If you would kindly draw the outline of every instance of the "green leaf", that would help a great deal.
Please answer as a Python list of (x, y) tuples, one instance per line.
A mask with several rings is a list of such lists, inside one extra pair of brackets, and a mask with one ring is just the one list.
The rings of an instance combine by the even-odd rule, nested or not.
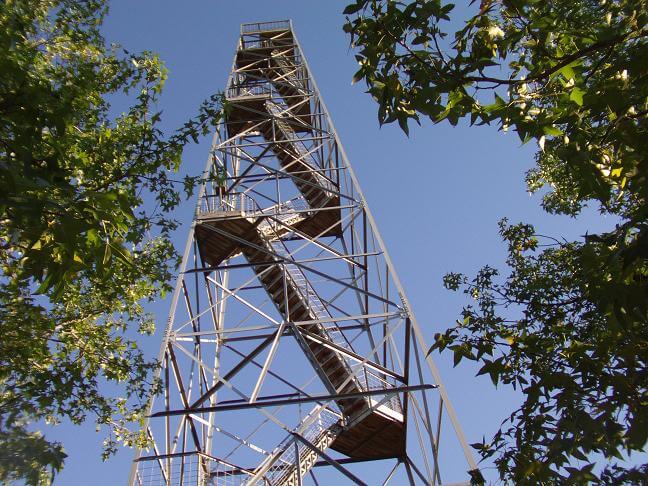
[(583, 106), (583, 99), (585, 92), (579, 88), (578, 87), (574, 87), (571, 91), (569, 95), (569, 99), (574, 102), (579, 106)]
[(58, 272), (52, 269), (50, 269), (47, 273), (45, 278), (36, 290), (36, 294), (45, 294), (52, 286), (56, 284), (58, 277), (59, 279)]
[(362, 67), (353, 75), (352, 80), (352, 85), (363, 79), (365, 75), (364, 68), (365, 67)]
[(121, 245), (115, 244), (110, 245), (112, 251), (119, 260), (128, 265), (132, 265), (132, 259), (130, 253), (126, 250)]
[(350, 15), (354, 14), (362, 9), (365, 3), (363, 0), (358, 0), (355, 4), (351, 4), (345, 7), (343, 11), (344, 16), (345, 15)]
[(407, 117), (403, 116), (402, 116), (398, 118), (398, 122), (400, 127), (404, 133), (408, 136), (409, 136), (409, 132), (408, 121)]
[(542, 127), (543, 132), (545, 135), (552, 136), (558, 136), (563, 135), (563, 131), (556, 127), (547, 125)]
[(102, 261), (102, 265), (105, 267), (106, 266), (110, 263), (111, 257), (112, 256), (111, 245), (110, 243), (106, 243), (104, 247), (104, 252)]
[(458, 346), (453, 349), (453, 366), (457, 366), (461, 361), (463, 357), (462, 351), (460, 347)]

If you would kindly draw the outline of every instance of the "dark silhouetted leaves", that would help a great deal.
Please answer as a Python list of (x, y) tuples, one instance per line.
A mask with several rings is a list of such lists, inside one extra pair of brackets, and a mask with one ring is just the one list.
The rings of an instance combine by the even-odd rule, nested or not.
[(452, 351), (455, 365), (466, 359), (479, 362), (479, 375), (488, 375), (496, 386), (510, 385), (523, 391), (525, 402), (504, 424), (489, 443), (473, 444), (484, 458), (493, 458), (502, 479), (513, 484), (644, 484), (648, 465), (640, 466), (631, 454), (644, 449), (648, 436), (648, 204), (648, 127), (648, 9), (644, 0), (592, 1), (473, 1), (469, 18), (452, 17), (453, 6), (438, 0), (358, 0), (349, 9), (344, 31), (349, 33), (360, 67), (353, 81), (364, 80), (377, 105), (379, 123), (397, 122), (406, 134), (408, 122), (424, 116), (437, 123), (445, 120), (454, 125), (465, 117), (473, 124), (495, 124), (501, 131), (514, 130), (522, 143), (537, 142), (536, 164), (525, 177), (530, 192), (541, 192), (544, 210), (576, 217), (585, 205), (595, 206), (619, 223), (609, 233), (588, 235), (576, 242), (538, 236), (532, 226), (502, 223), (501, 234), (508, 247), (509, 272), (501, 276), (488, 266), (471, 279), (458, 274), (447, 274), (443, 283), (452, 291), (462, 290), (474, 303), (465, 308), (455, 327), (436, 335), (433, 350)]

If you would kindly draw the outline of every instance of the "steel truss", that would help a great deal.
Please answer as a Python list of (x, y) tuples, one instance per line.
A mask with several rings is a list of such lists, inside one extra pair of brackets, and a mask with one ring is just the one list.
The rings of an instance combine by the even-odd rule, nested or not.
[[(316, 86), (289, 21), (243, 25), (227, 90), (228, 107), (226, 119), (217, 129), (205, 174), (221, 176), (222, 183), (206, 182), (201, 189), (172, 302), (159, 359), (163, 392), (152, 401), (146, 428), (152, 447), (138, 451), (131, 473), (130, 485), (280, 485), (329, 484), (335, 477), (359, 484), (441, 484), (448, 458), (464, 452), (467, 463), (459, 471), (464, 481), (475, 464), (432, 359), (424, 353), (428, 349)], [(374, 461), (359, 470), (355, 463)]]

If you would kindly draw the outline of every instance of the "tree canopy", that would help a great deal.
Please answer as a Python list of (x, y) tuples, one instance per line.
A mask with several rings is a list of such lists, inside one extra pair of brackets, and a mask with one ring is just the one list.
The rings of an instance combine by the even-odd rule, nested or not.
[[(196, 116), (171, 135), (163, 133), (157, 103), (167, 74), (161, 60), (151, 52), (132, 54), (116, 45), (107, 45), (100, 31), (108, 7), (105, 0), (8, 0), (0, 4), (0, 336), (0, 482), (22, 479), (31, 484), (44, 482), (63, 465), (65, 454), (62, 444), (49, 441), (38, 429), (37, 421), (55, 423), (63, 419), (81, 424), (89, 415), (109, 430), (105, 451), (113, 451), (117, 440), (132, 444), (146, 439), (127, 429), (128, 422), (140, 420), (152, 384), (149, 372), (157, 363), (147, 362), (134, 340), (126, 336), (130, 327), (151, 334), (154, 321), (141, 304), (166, 292), (177, 257), (168, 234), (177, 224), (166, 215), (182, 198), (171, 174), (179, 168), (183, 145), (208, 131), (219, 115), (220, 97), (214, 96), (201, 106)], [(111, 103), (127, 107), (120, 115)], [(194, 179), (184, 181), (190, 188)]]
[(432, 349), (453, 351), (455, 364), (467, 359), (479, 363), (479, 374), (488, 374), (494, 383), (515, 386), (524, 392), (524, 404), (505, 420), (494, 437), (473, 445), (484, 458), (493, 458), (501, 479), (530, 484), (597, 481), (610, 484), (642, 482), (648, 468), (634, 457), (644, 449), (648, 436), (647, 388), (648, 334), (648, 161), (647, 115), (648, 111), (648, 9), (644, 0), (482, 0), (465, 19), (454, 13), (454, 5), (437, 0), (357, 0), (346, 7), (348, 32), (360, 67), (353, 81), (364, 80), (377, 103), (379, 123), (398, 122), (406, 133), (410, 122), (428, 118), (435, 123), (468, 120), (472, 124), (496, 124), (501, 131), (515, 131), (523, 143), (534, 141), (538, 148), (534, 166), (526, 175), (528, 190), (542, 195), (542, 207), (550, 213), (577, 217), (586, 205), (614, 217), (617, 226), (602, 234), (589, 234), (575, 241), (539, 236), (532, 225), (501, 222), (500, 232), (508, 248), (507, 273), (486, 266), (473, 279), (456, 273), (445, 276), (445, 286), (452, 290), (462, 290), (475, 302), (466, 306), (455, 326), (437, 335)]

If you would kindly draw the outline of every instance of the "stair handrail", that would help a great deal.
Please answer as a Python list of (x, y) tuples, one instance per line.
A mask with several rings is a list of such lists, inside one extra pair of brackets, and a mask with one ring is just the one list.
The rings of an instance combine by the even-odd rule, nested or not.
[[(269, 481), (270, 484), (280, 484), (268, 477), (269, 473), (272, 477), (274, 474), (270, 472), (277, 463), (281, 462), (282, 466), (275, 468), (275, 474), (279, 474), (278, 480), (287, 475), (286, 471), (290, 474), (293, 472), (290, 467), (294, 467), (294, 458), (291, 462), (287, 458), (295, 455), (294, 443), (295, 439), (294, 434), (298, 434), (308, 441), (313, 442), (323, 433), (331, 430), (336, 424), (339, 425), (343, 419), (341, 415), (326, 407), (318, 405), (311, 410), (291, 433), (275, 447), (270, 455), (266, 457), (262, 463), (254, 470), (254, 474), (246, 484), (253, 485), (258, 484), (262, 477)], [(298, 448), (301, 458), (301, 452), (307, 447), (300, 441)]]
[(321, 172), (323, 169), (313, 162), (308, 149), (305, 145), (303, 140), (298, 137), (295, 131), (287, 120), (294, 116), (286, 116), (285, 111), (278, 103), (271, 101), (266, 101), (265, 105), (268, 112), (273, 118), (274, 125), (282, 134), (285, 142), (289, 142), (291, 147), (293, 147), (297, 153), (298, 158), (305, 164), (315, 170), (312, 173), (319, 183), (325, 190), (332, 191), (337, 191), (337, 188), (331, 179)]
[[(290, 79), (291, 77), (296, 84), (297, 89), (304, 94), (308, 94), (306, 84), (307, 77), (304, 74), (303, 67), (298, 56), (296, 55), (290, 56), (278, 55), (282, 46), (277, 46), (278, 48), (272, 51), (270, 59), (277, 62), (278, 67), (286, 72), (284, 74), (284, 79)], [(292, 64), (288, 61), (288, 57), (293, 57), (294, 59)], [(289, 72), (292, 69), (294, 73)]]
[[(293, 284), (302, 297), (308, 301), (308, 307), (317, 319), (327, 319), (332, 317), (313, 288), (309, 283), (301, 269), (295, 265), (285, 264), (286, 271)], [(354, 377), (354, 381), (361, 391), (381, 389), (388, 390), (394, 387), (394, 383), (390, 383), (387, 379), (380, 376), (365, 365), (356, 362), (352, 358), (341, 356), (350, 372)], [(353, 349), (345, 335), (339, 329), (321, 325), (320, 329), (324, 337), (334, 344), (343, 348)], [(398, 396), (394, 395), (381, 404), (398, 413), (402, 413), (402, 408)], [(272, 246), (277, 254), (284, 258), (289, 257), (288, 251), (281, 241), (273, 242)], [(359, 364), (361, 368), (357, 369)]]
[[(306, 302), (307, 306), (313, 317), (320, 319), (327, 319), (332, 317), (315, 291), (306, 278), (302, 270), (294, 264), (287, 263), (283, 266), (286, 270), (286, 275), (298, 293)], [(340, 347), (352, 349), (351, 344), (343, 333), (338, 329), (332, 329), (319, 323), (319, 328), (324, 338)], [(365, 367), (357, 371), (353, 371), (351, 359), (340, 355), (343, 366), (347, 369), (347, 373), (353, 377), (351, 381), (361, 390), (366, 389), (363, 385), (363, 374), (365, 371)], [(290, 255), (283, 241), (278, 240), (270, 243), (271, 247), (277, 255), (285, 259), (290, 259)]]

